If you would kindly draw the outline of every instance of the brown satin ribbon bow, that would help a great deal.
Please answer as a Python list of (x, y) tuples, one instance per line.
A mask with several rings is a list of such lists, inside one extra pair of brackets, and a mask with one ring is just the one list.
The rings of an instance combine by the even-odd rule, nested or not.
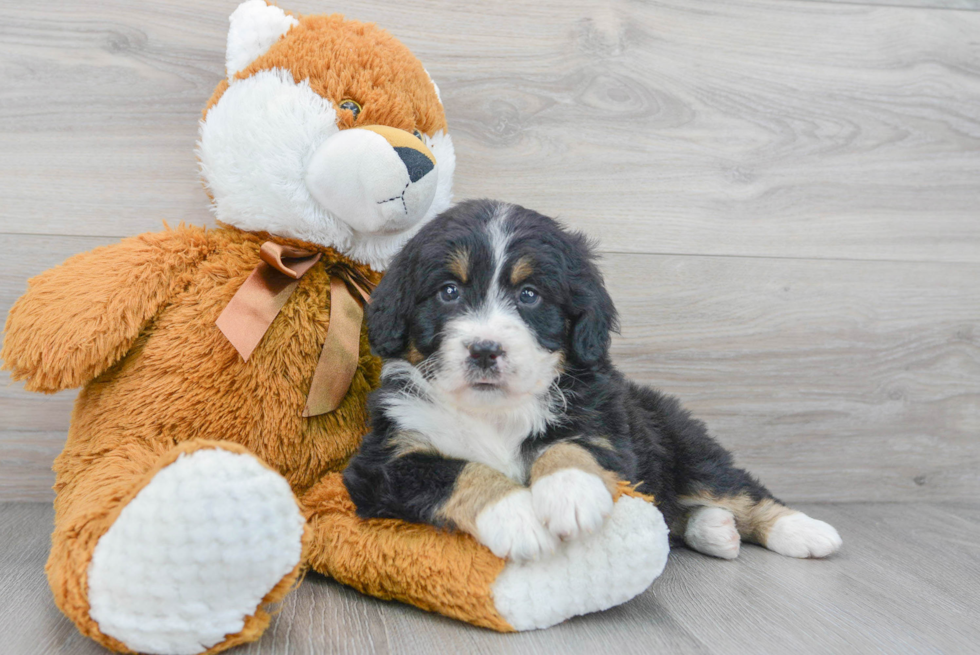
[[(233, 297), (215, 323), (246, 362), (299, 283), (300, 278), (320, 260), (321, 254), (314, 251), (265, 241), (260, 248), (261, 263), (256, 267)], [(338, 262), (328, 268), (330, 279), (330, 314), (327, 335), (312, 380), (303, 416), (312, 417), (335, 410), (347, 393), (358, 364), (360, 333), (364, 309), (351, 293), (352, 288), (367, 304), (371, 283), (353, 267)]]

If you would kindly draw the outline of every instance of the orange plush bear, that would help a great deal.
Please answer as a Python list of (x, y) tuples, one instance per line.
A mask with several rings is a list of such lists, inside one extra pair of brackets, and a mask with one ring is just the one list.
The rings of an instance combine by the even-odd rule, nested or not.
[(537, 563), (502, 562), (469, 536), (395, 521), (359, 521), (339, 475), (366, 430), (366, 396), (379, 383), (380, 361), (371, 355), (362, 322), (363, 304), (391, 256), (422, 224), (449, 206), (455, 159), (438, 90), (419, 61), (399, 41), (376, 27), (333, 16), (294, 16), (260, 0), (248, 0), (230, 16), (226, 73), (204, 111), (197, 153), (219, 228), (182, 227), (135, 237), (75, 257), (34, 279), (9, 314), (2, 355), (5, 366), (31, 390), (50, 393), (81, 385), (64, 451), (56, 460), (56, 518), (47, 573), (57, 604), (82, 632), (113, 650), (158, 653), (215, 652), (259, 637), (270, 620), (263, 606), (284, 598), (306, 565), (375, 596), (401, 600), (499, 631), (540, 627), (624, 601), (647, 587), (663, 568), (667, 530), (653, 505), (624, 493), (603, 532)]

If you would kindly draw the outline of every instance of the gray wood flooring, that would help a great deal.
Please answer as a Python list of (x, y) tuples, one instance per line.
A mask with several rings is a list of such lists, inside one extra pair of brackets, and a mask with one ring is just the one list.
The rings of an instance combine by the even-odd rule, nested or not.
[[(837, 526), (845, 541), (844, 549), (830, 560), (792, 560), (751, 545), (733, 562), (712, 559), (677, 546), (663, 575), (641, 597), (607, 612), (580, 617), (544, 631), (504, 636), (402, 605), (369, 598), (320, 576), (310, 575), (285, 602), (261, 641), (235, 651), (243, 655), (321, 655), (329, 653), (473, 653), (504, 654), (561, 653), (678, 654), (977, 653), (980, 635), (976, 609), (980, 606), (980, 505), (943, 503), (806, 504), (800, 508)], [(45, 503), (0, 503), (0, 652), (10, 655), (79, 655), (105, 652), (81, 636), (53, 605), (43, 572), (53, 511)]]

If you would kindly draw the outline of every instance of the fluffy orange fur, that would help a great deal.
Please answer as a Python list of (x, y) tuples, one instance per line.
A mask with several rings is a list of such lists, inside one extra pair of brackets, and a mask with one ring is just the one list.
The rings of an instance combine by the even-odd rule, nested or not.
[[(338, 126), (342, 129), (364, 125), (384, 125), (408, 131), (415, 129), (430, 135), (447, 127), (445, 116), (432, 83), (420, 62), (409, 49), (388, 33), (374, 25), (345, 19), (340, 15), (298, 17), (300, 22), (265, 53), (235, 76), (244, 79), (259, 71), (277, 68), (290, 71), (297, 82), (308, 80), (312, 89), (321, 96), (333, 100), (336, 105), (347, 99), (355, 100), (362, 108), (356, 120), (351, 111), (338, 109)], [(224, 80), (217, 88), (204, 110), (205, 114), (221, 98), (229, 83)], [(336, 61), (344, 61), (344, 66), (336, 66)]]

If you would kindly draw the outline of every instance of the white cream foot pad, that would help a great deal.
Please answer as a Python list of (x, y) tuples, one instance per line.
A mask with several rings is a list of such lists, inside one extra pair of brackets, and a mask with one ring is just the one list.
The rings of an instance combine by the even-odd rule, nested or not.
[(254, 613), (263, 597), (300, 562), (304, 521), (287, 481), (249, 455), (207, 448), (182, 456), (158, 473), (121, 512), (117, 520), (97, 544), (88, 571), (90, 614), (104, 634), (114, 637), (136, 652), (187, 655), (201, 652), (243, 629), (245, 617)]
[(664, 569), (669, 551), (668, 529), (659, 511), (651, 504), (640, 499), (624, 495), (616, 502), (611, 515), (601, 530), (594, 535), (563, 543), (554, 555), (526, 563), (509, 562), (494, 582), (492, 588), (496, 609), (511, 626), (518, 630), (546, 628), (574, 616), (606, 609), (625, 602), (646, 590)]

